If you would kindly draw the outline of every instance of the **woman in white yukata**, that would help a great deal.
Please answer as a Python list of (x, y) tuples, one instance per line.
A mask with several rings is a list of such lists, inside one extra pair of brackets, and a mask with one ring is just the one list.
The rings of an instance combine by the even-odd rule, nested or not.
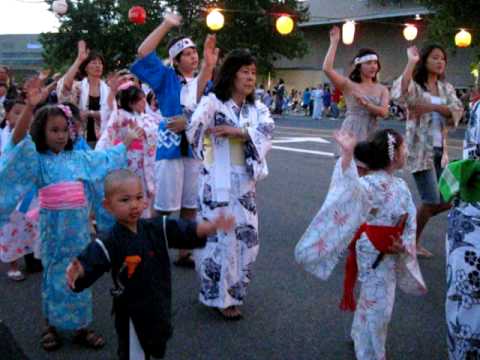
[(259, 251), (258, 222), (256, 203), (256, 182), (266, 177), (268, 173), (266, 156), (271, 147), (271, 142), (274, 124), (269, 111), (264, 104), (254, 99), (256, 76), (256, 60), (248, 50), (236, 49), (228, 54), (219, 71), (212, 93), (202, 98), (187, 127), (187, 137), (192, 147), (195, 156), (203, 160), (203, 166), (199, 181), (199, 216), (205, 220), (214, 219), (220, 212), (230, 213), (235, 217), (236, 223), (235, 229), (227, 233), (221, 232), (209, 237), (205, 249), (195, 251), (195, 264), (201, 280), (200, 301), (207, 306), (217, 308), (226, 319), (241, 319), (241, 313), (238, 307), (243, 304), (247, 286), (251, 279), (253, 264)]
[[(105, 68), (105, 61), (102, 55), (88, 49), (87, 44), (82, 40), (78, 42), (78, 51), (76, 59), (64, 76), (59, 81), (57, 87), (57, 91), (59, 102), (71, 102), (79, 108), (83, 122), (87, 142), (93, 147), (103, 131), (108, 121), (110, 114), (114, 107), (114, 93), (110, 89), (106, 82), (102, 80), (103, 73)], [(81, 77), (81, 81), (76, 80), (77, 75)]]
[[(343, 252), (349, 247), (344, 286), (344, 295), (340, 305), (341, 309), (355, 311), (351, 334), (354, 343), (357, 360), (386, 359), (385, 347), (388, 325), (390, 321), (394, 303), (396, 284), (407, 293), (422, 294), (427, 291), (417, 262), (415, 245), (416, 211), (410, 192), (405, 181), (393, 175), (395, 171), (403, 167), (406, 155), (404, 142), (400, 134), (388, 128), (372, 134), (370, 140), (356, 144), (356, 137), (346, 132), (337, 133), (335, 137), (342, 151), (342, 156), (336, 165), (327, 198), (295, 249), (296, 260), (304, 266), (306, 270), (323, 280), (328, 278)], [(359, 177), (354, 161), (354, 157), (367, 165), (370, 172), (363, 177)], [(356, 306), (353, 294), (358, 271), (358, 278), (362, 284), (358, 303)]]
[[(480, 167), (480, 96), (472, 103), (469, 124), (465, 133), (463, 160), (452, 163), (445, 170), (440, 181), (440, 187), (443, 197), (447, 201), (454, 197), (453, 206), (448, 215), (448, 230), (446, 238), (447, 287), (445, 308), (446, 312), (448, 355), (450, 360), (480, 359), (480, 243), (480, 190), (478, 174)], [(476, 173), (476, 179), (471, 175)]]

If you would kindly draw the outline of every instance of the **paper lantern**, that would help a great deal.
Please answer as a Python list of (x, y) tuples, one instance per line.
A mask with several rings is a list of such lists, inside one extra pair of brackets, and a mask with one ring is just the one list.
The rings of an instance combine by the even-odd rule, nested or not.
[(456, 34), (455, 39), (455, 43), (457, 47), (464, 48), (469, 47), (471, 44), (472, 38), (471, 34), (467, 31), (463, 29), (462, 29)]
[(68, 5), (66, 1), (67, 0), (57, 0), (52, 3), (52, 9), (55, 14), (59, 16), (63, 16), (68, 10)]
[(128, 18), (131, 23), (138, 24), (143, 24), (146, 22), (147, 16), (145, 9), (141, 6), (134, 6), (129, 10), (128, 14)]
[(345, 22), (342, 27), (342, 40), (345, 45), (350, 45), (352, 44), (354, 40), (355, 30), (355, 22), (350, 20)]
[(406, 25), (403, 31), (403, 35), (407, 41), (412, 41), (417, 37), (418, 31), (417, 27), (415, 25), (411, 24), (406, 24)]
[(292, 18), (288, 15), (283, 15), (279, 17), (278, 17), (276, 21), (276, 28), (278, 32), (282, 35), (286, 35), (290, 34), (293, 30), (294, 26), (294, 22)]
[(217, 31), (223, 28), (224, 24), (224, 18), (223, 14), (218, 10), (220, 9), (214, 9), (208, 13), (206, 20), (207, 26), (210, 30), (215, 31)]

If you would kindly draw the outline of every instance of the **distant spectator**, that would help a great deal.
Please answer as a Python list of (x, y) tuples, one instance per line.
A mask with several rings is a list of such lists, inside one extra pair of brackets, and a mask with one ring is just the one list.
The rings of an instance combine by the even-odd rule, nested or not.
[(309, 88), (306, 88), (303, 93), (302, 102), (302, 106), (304, 110), (305, 114), (305, 116), (310, 116), (310, 107), (311, 97), (311, 93)]
[(284, 80), (280, 79), (278, 83), (274, 88), (275, 92), (275, 107), (273, 113), (276, 114), (282, 114), (283, 110), (283, 106), (285, 93), (285, 87)]

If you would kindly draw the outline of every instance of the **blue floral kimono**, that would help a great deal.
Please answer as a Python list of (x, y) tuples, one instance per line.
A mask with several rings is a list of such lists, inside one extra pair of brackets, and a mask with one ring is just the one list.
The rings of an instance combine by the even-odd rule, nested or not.
[[(73, 293), (66, 284), (65, 271), (70, 261), (87, 246), (90, 240), (89, 223), (89, 204), (83, 207), (65, 210), (56, 210), (40, 209), (39, 227), (40, 231), (40, 252), (44, 269), (42, 290), (43, 312), (50, 325), (63, 329), (70, 330), (86, 327), (92, 320), (92, 296), (90, 290), (79, 294)], [(40, 154), (29, 136), (16, 145), (10, 143), (0, 161), (0, 225), (4, 224), (22, 196), (34, 186), (40, 189), (46, 186), (68, 181), (81, 181), (87, 186), (91, 183), (100, 181), (111, 170), (126, 167), (126, 147), (122, 144), (105, 151), (65, 151), (55, 155), (51, 152)]]

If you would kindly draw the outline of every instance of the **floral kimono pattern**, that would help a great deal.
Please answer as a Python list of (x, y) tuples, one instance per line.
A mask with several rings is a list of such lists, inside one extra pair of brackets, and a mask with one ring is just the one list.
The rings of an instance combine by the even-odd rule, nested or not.
[[(7, 223), (0, 227), (0, 261), (7, 263), (17, 260), (25, 255), (33, 252), (38, 246), (38, 218), (37, 213), (34, 209), (36, 204), (35, 198), (36, 190), (31, 190), (17, 205), (10, 215)], [(2, 155), (2, 151), (6, 148), (13, 131), (7, 125), (4, 129), (0, 129), (0, 156)]]
[[(476, 359), (480, 358), (480, 203), (467, 203), (458, 199), (454, 201), (454, 206), (448, 216), (448, 230), (446, 238), (447, 283), (446, 312), (448, 353), (451, 360)], [(480, 159), (480, 100), (472, 108), (468, 129), (465, 134), (464, 151), (464, 159)]]
[(215, 162), (204, 161), (199, 180), (199, 218), (210, 221), (222, 212), (233, 215), (236, 220), (236, 227), (228, 233), (221, 232), (209, 237), (205, 248), (195, 251), (195, 263), (200, 277), (201, 287), (199, 298), (202, 303), (208, 306), (222, 308), (242, 304), (245, 296), (247, 287), (252, 277), (253, 265), (259, 250), (258, 219), (256, 203), (256, 182), (268, 175), (266, 156), (271, 147), (274, 124), (268, 109), (262, 103), (245, 104), (240, 108), (231, 100), (224, 103), (217, 99), (213, 93), (202, 98), (187, 127), (187, 137), (192, 146), (194, 157), (204, 160), (204, 140), (208, 137), (214, 152), (222, 140), (206, 134), (206, 130), (215, 126), (224, 125), (245, 128), (251, 139), (242, 144), (245, 160), (244, 164), (225, 164), (223, 175), (228, 177), (230, 185), (226, 200), (219, 201), (216, 182)]
[(110, 120), (96, 146), (96, 149), (107, 149), (122, 142), (129, 127), (137, 126), (143, 129), (145, 133), (145, 138), (134, 140), (127, 150), (127, 163), (129, 169), (141, 178), (144, 190), (152, 196), (155, 192), (155, 175), (154, 170), (158, 124), (156, 119), (149, 115), (132, 113), (120, 109), (112, 113)]
[[(66, 284), (65, 271), (70, 262), (90, 241), (88, 206), (74, 209), (56, 210), (40, 209), (39, 222), (41, 259), (44, 266), (42, 288), (43, 313), (50, 325), (63, 329), (71, 330), (86, 327), (92, 320), (92, 296), (90, 291), (77, 294), (71, 291)], [(22, 196), (35, 186), (40, 189), (46, 186), (67, 181), (81, 181), (85, 183), (100, 181), (109, 171), (126, 166), (125, 145), (120, 145), (105, 151), (66, 151), (56, 154), (49, 152), (44, 154), (38, 153), (31, 139), (27, 137), (16, 145), (10, 144), (0, 162), (0, 226), (6, 223)]]
[[(407, 169), (413, 173), (425, 170), (434, 169), (433, 155), (432, 112), (423, 114), (419, 119), (412, 119), (409, 112), (406, 124), (406, 143), (408, 151), (407, 164)], [(413, 80), (409, 83), (408, 92), (404, 95), (401, 90), (401, 86), (402, 76), (393, 83), (391, 91), (391, 98), (402, 103), (407, 106), (420, 102), (424, 102), (431, 103), (431, 95)], [(450, 83), (443, 81), (438, 81), (439, 97), (446, 100), (446, 104), (450, 109), (455, 126), (457, 126), (463, 114), (463, 105), (456, 95), (455, 88)]]
[(351, 335), (355, 345), (356, 358), (360, 360), (385, 359), (385, 346), (388, 326), (392, 313), (397, 283), (404, 292), (418, 295), (427, 292), (416, 258), (415, 236), (416, 228), (416, 210), (407, 185), (403, 180), (384, 171), (373, 172), (366, 176), (359, 178), (353, 161), (349, 168), (343, 172), (339, 161), (335, 168), (329, 191), (326, 200), (301, 239), (295, 249), (296, 260), (304, 266), (307, 271), (324, 280), (328, 278), (339, 259), (352, 240), (357, 230), (363, 224), (386, 226), (396, 226), (403, 214), (409, 214), (402, 237), (406, 252), (400, 255), (386, 255), (374, 270), (372, 266), (380, 253), (370, 241), (366, 234), (362, 234), (356, 244), (356, 250), (358, 269), (358, 277), (361, 284), (360, 294), (354, 316)]

